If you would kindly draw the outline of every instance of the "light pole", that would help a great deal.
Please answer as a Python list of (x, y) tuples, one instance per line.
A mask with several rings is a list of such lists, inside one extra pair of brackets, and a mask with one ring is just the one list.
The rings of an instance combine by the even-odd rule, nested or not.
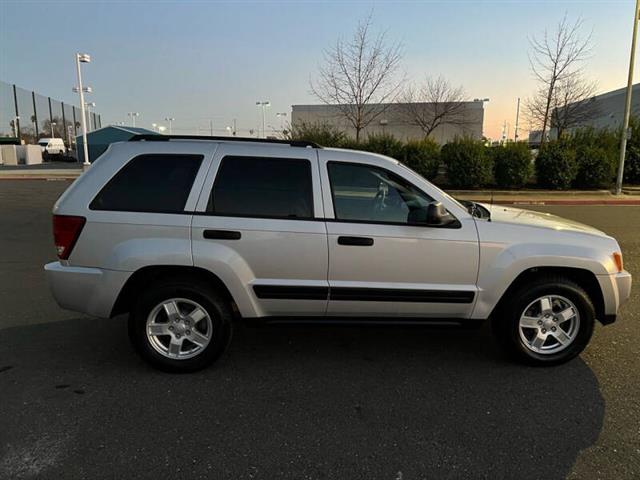
[(80, 63), (90, 63), (91, 59), (89, 54), (76, 53), (76, 61), (78, 85), (75, 89), (79, 94), (80, 99), (81, 119), (82, 133), (83, 143), (84, 167), (88, 167), (90, 165), (87, 141), (87, 133), (86, 120), (84, 94), (85, 92), (90, 93), (92, 91), (90, 87), (83, 87), (82, 82), (81, 70)]
[(136, 126), (135, 122), (135, 118), (139, 116), (141, 114), (138, 112), (128, 112), (127, 114), (132, 120), (132, 127), (134, 127)]
[(280, 128), (281, 132), (284, 131), (284, 119), (286, 119), (287, 115), (287, 113), (285, 112), (278, 112), (280, 113), (276, 113), (276, 117), (280, 118)]
[(50, 122), (51, 132), (52, 138), (56, 138), (55, 137), (54, 127), (58, 124), (55, 122)]
[(631, 132), (629, 130), (629, 123), (631, 106), (633, 74), (635, 59), (636, 42), (638, 23), (638, 18), (640, 14), (640, 0), (636, 0), (636, 4), (634, 12), (634, 19), (628, 78), (623, 125), (621, 135), (620, 154), (615, 192), (619, 196), (622, 192), (622, 186), (624, 171), (624, 166), (626, 150), (626, 144)]
[(258, 106), (262, 108), (262, 134), (263, 138), (266, 137), (265, 128), (265, 112), (267, 107), (270, 107), (270, 102), (268, 101), (256, 101), (256, 106)]
[(159, 125), (156, 123), (152, 123), (152, 130), (155, 131), (156, 131), (156, 127)]
[(517, 142), (518, 140), (519, 117), (520, 109), (520, 97), (518, 97), (517, 100), (517, 107), (515, 125), (514, 141)]
[(169, 135), (173, 134), (172, 133), (172, 123), (175, 119), (176, 118), (169, 117), (165, 117), (165, 121), (167, 121), (169, 125)]

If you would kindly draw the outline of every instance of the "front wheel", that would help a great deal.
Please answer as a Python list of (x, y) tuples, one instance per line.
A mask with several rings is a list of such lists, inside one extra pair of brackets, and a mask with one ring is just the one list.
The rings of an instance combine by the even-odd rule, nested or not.
[(595, 322), (595, 310), (587, 293), (578, 285), (568, 279), (558, 278), (548, 278), (535, 281), (518, 290), (497, 313), (493, 320), (494, 332), (510, 354), (520, 361), (532, 365), (540, 366), (561, 364), (570, 360), (582, 352), (591, 338)]
[(232, 313), (228, 300), (199, 281), (184, 280), (163, 282), (150, 286), (141, 296), (129, 318), (129, 334), (133, 344), (144, 359), (159, 369), (174, 372), (192, 372), (208, 366), (221, 356), (230, 342)]

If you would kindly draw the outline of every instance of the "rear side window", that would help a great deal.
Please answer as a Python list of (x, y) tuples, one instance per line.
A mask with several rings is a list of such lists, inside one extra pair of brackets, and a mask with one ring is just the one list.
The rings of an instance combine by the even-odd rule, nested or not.
[(211, 194), (207, 211), (219, 215), (278, 218), (307, 219), (313, 217), (312, 183), (310, 162), (305, 159), (251, 157), (227, 156), (222, 159)]
[(195, 177), (203, 159), (203, 155), (157, 154), (144, 154), (136, 157), (130, 161), (111, 179), (90, 204), (92, 210), (134, 211), (164, 213), (173, 213), (182, 212), (191, 189)]

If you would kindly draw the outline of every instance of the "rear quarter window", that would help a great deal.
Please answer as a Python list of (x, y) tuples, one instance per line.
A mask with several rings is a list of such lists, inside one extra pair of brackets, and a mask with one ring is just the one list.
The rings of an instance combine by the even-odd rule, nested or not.
[(203, 155), (159, 154), (145, 154), (136, 157), (129, 161), (103, 188), (90, 204), (90, 209), (95, 210), (126, 211), (162, 213), (177, 213), (183, 211), (195, 177), (203, 160)]

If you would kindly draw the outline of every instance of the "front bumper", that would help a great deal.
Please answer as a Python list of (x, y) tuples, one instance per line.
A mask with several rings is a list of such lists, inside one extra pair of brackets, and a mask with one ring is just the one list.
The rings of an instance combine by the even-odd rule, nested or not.
[(53, 295), (59, 306), (65, 309), (80, 312), (99, 317), (108, 318), (111, 314), (112, 309), (122, 288), (132, 272), (126, 272), (84, 267), (77, 267), (64, 265), (59, 262), (51, 262), (44, 267), (49, 285)]

